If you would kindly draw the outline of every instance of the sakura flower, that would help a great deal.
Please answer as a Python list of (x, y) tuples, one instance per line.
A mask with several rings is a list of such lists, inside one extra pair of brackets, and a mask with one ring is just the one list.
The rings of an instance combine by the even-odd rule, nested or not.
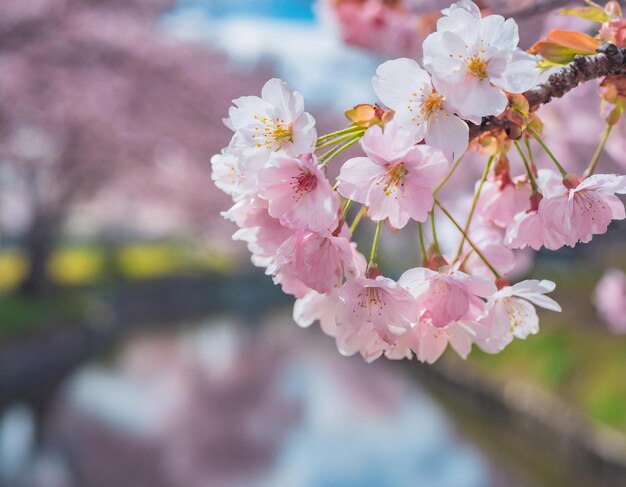
[(287, 271), (289, 275), (295, 276), (307, 287), (321, 293), (328, 293), (343, 284), (344, 277), (355, 277), (364, 271), (365, 265), (365, 260), (356, 250), (346, 237), (334, 236), (327, 231), (320, 233), (304, 230), (300, 230), (284, 242), (278, 250), (276, 257), (267, 270), (268, 274), (278, 275)]
[(425, 221), (434, 203), (432, 188), (446, 175), (448, 163), (442, 153), (424, 145), (415, 146), (414, 136), (392, 121), (383, 130), (378, 126), (370, 127), (361, 142), (367, 157), (358, 157), (348, 160), (342, 167), (338, 179), (338, 192), (347, 198), (367, 205), (370, 218), (375, 221), (380, 221), (388, 218), (391, 225), (396, 228), (403, 228), (411, 218), (418, 221)]
[(555, 284), (547, 280), (526, 280), (511, 286), (504, 287), (495, 293), (489, 298), (484, 315), (480, 318), (479, 323), (481, 330), (478, 334), (477, 344), (484, 350), (490, 353), (498, 353), (515, 338), (524, 339), (530, 334), (536, 334), (539, 330), (539, 320), (534, 305), (560, 313), (561, 309), (557, 302), (544, 295), (555, 289)]
[(215, 155), (211, 158), (212, 174), (212, 178), (216, 186), (231, 197), (236, 201), (252, 193), (256, 188), (255, 178), (253, 171), (243, 165), (240, 159), (229, 151), (225, 150), (220, 154)]
[(259, 159), (265, 161), (270, 153), (281, 150), (292, 156), (303, 154), (313, 150), (317, 136), (314, 117), (304, 111), (304, 103), (302, 95), (298, 92), (291, 89), (288, 84), (278, 78), (270, 79), (264, 86), (260, 98), (256, 96), (244, 96), (233, 101), (235, 106), (229, 109), (229, 118), (223, 122), (235, 132), (229, 148), (237, 154), (245, 158)]
[(308, 154), (295, 158), (279, 153), (272, 155), (267, 165), (258, 175), (257, 179), (259, 196), (269, 202), (269, 215), (278, 218), (283, 225), (293, 229), (309, 228), (314, 231), (321, 231), (329, 228), (334, 230), (338, 222), (339, 197), (333, 190), (328, 180), (318, 165), (316, 157), (312, 154)]
[(528, 209), (515, 215), (512, 222), (507, 229), (504, 241), (505, 245), (512, 249), (523, 249), (529, 247), (538, 251), (542, 246), (550, 250), (557, 250), (563, 246), (565, 240), (564, 236), (547, 223), (539, 211), (539, 203), (544, 197), (548, 197), (558, 194), (562, 187), (562, 178), (553, 171), (541, 169), (536, 179), (539, 191), (531, 196)]
[(536, 59), (518, 48), (519, 37), (517, 25), (513, 19), (505, 19), (498, 15), (490, 15), (481, 19), (477, 14), (474, 7), (449, 10), (448, 16), (438, 23), (438, 30), (427, 37), (423, 44), (424, 58), (424, 65), (433, 77), (434, 86), (456, 110), (459, 115), (478, 123), (481, 117), (492, 115), (499, 116), (507, 106), (507, 97), (503, 90), (513, 93), (521, 93), (534, 86), (539, 72), (536, 68)]
[(415, 319), (415, 301), (408, 291), (391, 279), (381, 276), (370, 278), (362, 276), (347, 280), (339, 292), (340, 301), (337, 310), (337, 317), (342, 327), (358, 328), (367, 322), (383, 333), (389, 332), (400, 334), (410, 327), (411, 320)]
[(478, 318), (484, 310), (484, 303), (482, 299), (492, 295), (496, 290), (495, 283), (485, 278), (472, 276), (456, 270), (449, 269), (445, 272), (438, 272), (425, 268), (413, 268), (403, 273), (398, 282), (402, 286), (409, 290), (416, 299), (422, 318), (429, 319), (433, 326), (444, 327), (453, 322)]
[(449, 344), (464, 360), (469, 355), (474, 337), (474, 331), (462, 322), (452, 322), (444, 327), (434, 326), (431, 320), (424, 318), (419, 320), (415, 327), (411, 330), (410, 334), (414, 339), (411, 347), (419, 361), (431, 364), (435, 363), (441, 356)]
[(280, 245), (292, 235), (294, 232), (282, 226), (279, 221), (268, 214), (267, 207), (267, 202), (258, 198), (245, 198), (237, 202), (227, 212), (222, 212), (223, 217), (235, 223), (241, 228), (233, 234), (233, 240), (245, 241), (252, 256), (252, 263), (259, 267), (265, 267), (270, 264)]
[[(502, 275), (506, 275), (514, 269), (516, 262), (514, 253), (504, 243), (504, 230), (491, 224), (481, 223), (471, 225), (470, 234), (472, 241), (495, 269)], [(492, 278), (493, 274), (480, 257), (469, 247), (467, 250), (468, 255), (463, 260), (465, 269), (472, 275), (487, 278)]]
[(455, 160), (463, 154), (468, 146), (469, 131), (468, 124), (452, 113), (455, 109), (450, 109), (443, 96), (433, 88), (429, 74), (414, 60), (405, 58), (385, 62), (378, 67), (372, 81), (374, 90), (381, 101), (395, 111), (394, 120), (404, 128), (413, 132), (417, 140), (425, 139), (427, 144), (443, 152), (449, 160)]
[(609, 269), (603, 276), (596, 286), (593, 295), (593, 302), (603, 320), (608, 324), (610, 329), (613, 333), (620, 334), (626, 333), (626, 274), (622, 271), (618, 269)]
[(337, 331), (337, 325), (335, 315), (335, 311), (338, 301), (338, 290), (334, 289), (330, 294), (320, 294), (315, 291), (311, 291), (304, 296), (296, 300), (293, 310), (293, 317), (298, 326), (305, 328), (311, 326), (315, 321), (319, 321), (320, 326), (324, 333), (330, 336), (335, 336)]
[(612, 220), (623, 220), (626, 216), (624, 205), (614, 193), (626, 194), (626, 181), (624, 176), (599, 174), (590, 176), (581, 181), (576, 176), (568, 176), (565, 180), (559, 193), (551, 197), (542, 199), (539, 205), (539, 210), (544, 222), (563, 235), (565, 245), (573, 247), (579, 242), (586, 243), (592, 239), (593, 235), (605, 233)]
[[(338, 350), (344, 355), (348, 356), (358, 352), (369, 362), (373, 361), (389, 350), (390, 355), (397, 356), (398, 337), (409, 330), (417, 312), (415, 300), (408, 291), (389, 278), (379, 276), (375, 278), (359, 277), (348, 280), (339, 291), (339, 302), (337, 308), (337, 319), (339, 323), (336, 336)], [(408, 345), (403, 344), (401, 355), (409, 353)]]
[(527, 180), (522, 178), (511, 179), (508, 173), (502, 176), (497, 177), (493, 180), (489, 180), (484, 182), (476, 207), (476, 213), (484, 222), (492, 222), (493, 224), (502, 228), (506, 228), (510, 225), (517, 214), (528, 209), (531, 190), (530, 186)]

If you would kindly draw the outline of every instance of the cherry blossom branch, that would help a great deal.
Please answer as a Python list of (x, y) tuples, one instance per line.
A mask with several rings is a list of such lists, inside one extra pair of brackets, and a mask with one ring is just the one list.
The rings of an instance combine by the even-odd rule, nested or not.
[[(626, 72), (626, 48), (619, 48), (613, 44), (604, 44), (598, 50), (598, 54), (590, 56), (577, 56), (574, 61), (549, 77), (546, 83), (541, 84), (530, 90), (526, 91), (523, 95), (529, 103), (530, 111), (536, 111), (541, 105), (549, 103), (552, 99), (561, 97), (582, 83), (603, 77), (608, 75)], [(470, 141), (484, 133), (504, 129), (511, 138), (519, 138), (512, 129), (514, 124), (504, 117), (489, 116), (483, 118), (479, 125), (468, 122), (470, 129)]]

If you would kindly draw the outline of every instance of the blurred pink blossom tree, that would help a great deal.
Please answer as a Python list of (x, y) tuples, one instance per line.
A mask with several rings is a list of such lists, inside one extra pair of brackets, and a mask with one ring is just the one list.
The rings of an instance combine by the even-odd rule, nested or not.
[[(156, 21), (171, 4), (170, 0), (24, 0), (19, 2), (3, 2), (0, 8), (0, 192), (4, 197), (4, 217), (0, 212), (0, 233), (10, 227), (10, 197), (16, 202), (24, 221), (19, 232), (30, 261), (30, 271), (22, 290), (26, 293), (40, 293), (46, 286), (45, 262), (69, 215), (76, 205), (104, 193), (154, 201), (177, 210), (174, 214), (195, 230), (209, 228), (209, 218), (217, 213), (209, 210), (223, 199), (209, 182), (208, 161), (228, 133), (220, 119), (233, 95), (258, 89), (258, 82), (232, 74), (223, 58), (206, 48), (173, 40), (160, 31)], [(163, 165), (176, 176), (163, 178)]]

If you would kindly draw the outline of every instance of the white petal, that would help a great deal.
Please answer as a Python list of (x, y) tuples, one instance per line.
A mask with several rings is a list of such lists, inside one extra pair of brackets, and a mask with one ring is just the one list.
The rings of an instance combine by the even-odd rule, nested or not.
[(469, 134), (469, 129), (467, 123), (454, 115), (442, 110), (436, 117), (429, 122), (425, 139), (427, 144), (443, 152), (447, 159), (452, 162), (459, 158), (466, 150), (468, 146)]
[(534, 87), (537, 83), (538, 76), (540, 71), (537, 68), (537, 58), (518, 49), (513, 54), (512, 58), (507, 64), (505, 71), (498, 77), (490, 77), (491, 81), (497, 86), (511, 93), (521, 93)]

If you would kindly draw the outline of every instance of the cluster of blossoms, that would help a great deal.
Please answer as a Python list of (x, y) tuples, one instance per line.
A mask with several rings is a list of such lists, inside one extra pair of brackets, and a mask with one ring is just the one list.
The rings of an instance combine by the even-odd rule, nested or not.
[[(449, 345), (464, 358), (474, 344), (491, 354), (501, 351), (516, 337), (522, 339), (540, 330), (535, 306), (560, 312), (558, 303), (546, 296), (556, 285), (547, 280), (527, 280), (511, 285), (504, 276), (515, 268), (515, 249), (572, 246), (605, 232), (611, 220), (626, 218), (623, 204), (615, 194), (626, 192), (626, 178), (616, 175), (592, 174), (613, 122), (585, 175), (569, 174), (541, 141), (539, 120), (527, 113), (519, 135), (525, 146), (501, 133), (489, 135), (491, 143), (469, 141), (469, 123), (480, 123), (483, 117), (501, 117), (520, 103), (520, 94), (537, 84), (537, 58), (519, 49), (517, 24), (496, 14), (483, 17), (474, 3), (464, 0), (443, 11), (436, 30), (423, 41), (423, 68), (414, 59), (398, 59), (382, 63), (373, 79), (373, 89), (386, 108), (364, 104), (346, 112), (353, 123), (343, 130), (317, 137), (314, 118), (304, 110), (303, 97), (278, 78), (267, 82), (260, 97), (248, 96), (235, 100), (225, 124), (235, 132), (228, 147), (212, 158), (213, 178), (217, 186), (232, 197), (235, 205), (223, 214), (240, 228), (232, 238), (247, 242), (254, 264), (263, 268), (285, 292), (295, 297), (294, 318), (301, 327), (319, 321), (324, 332), (335, 338), (340, 352), (348, 356), (359, 352), (368, 362), (383, 355), (391, 359), (412, 358), (433, 364)], [(476, 183), (473, 200), (464, 226), (459, 223), (436, 196), (470, 147), (489, 146), (490, 152), (482, 178)], [(417, 222), (423, 265), (407, 270), (396, 280), (383, 276), (376, 260), (383, 226), (398, 232), (411, 221)], [(443, 255), (437, 240), (435, 216), (445, 216), (460, 233), (460, 245), (455, 255)], [(364, 216), (377, 224), (368, 260), (357, 248), (352, 236)], [(358, 142), (365, 155), (345, 160), (333, 185), (326, 176), (327, 164)], [(535, 168), (529, 139), (534, 138), (553, 160), (558, 172)], [(511, 178), (507, 153), (514, 145), (526, 170), (522, 176)], [(422, 224), (431, 219), (433, 244), (427, 249)]]

